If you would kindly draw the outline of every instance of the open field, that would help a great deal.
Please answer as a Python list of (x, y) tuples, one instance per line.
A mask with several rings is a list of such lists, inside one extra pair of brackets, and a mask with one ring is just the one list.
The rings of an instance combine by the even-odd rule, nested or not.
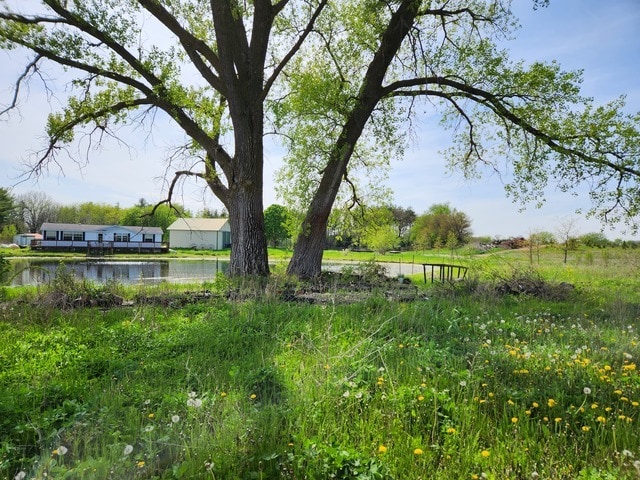
[[(375, 285), (367, 299), (351, 304), (311, 304), (283, 301), (281, 291), (305, 286), (284, 279), (279, 265), (262, 294), (229, 297), (229, 292), (251, 292), (254, 285), (232, 283), (221, 276), (203, 285), (147, 287), (139, 291), (112, 284), (101, 288), (137, 302), (131, 307), (62, 309), (47, 301), (64, 291), (67, 295), (100, 289), (62, 278), (47, 287), (4, 290), (0, 313), (0, 478), (140, 479), (144, 478), (275, 479), (640, 479), (640, 380), (637, 369), (640, 352), (640, 251), (616, 249), (571, 251), (566, 266), (559, 250), (547, 249), (531, 261), (528, 250), (452, 257), (448, 252), (417, 257), (415, 263), (457, 261), (470, 267), (468, 281), (451, 285), (423, 285), (421, 271), (413, 280), (422, 300), (402, 303), (390, 302)], [(142, 301), (157, 295), (171, 296), (186, 289), (207, 290), (212, 295), (181, 307)], [(534, 293), (506, 293), (505, 287), (535, 285)], [(414, 260), (405, 253), (385, 256), (408, 264)], [(336, 298), (343, 293), (339, 284), (333, 286)]]

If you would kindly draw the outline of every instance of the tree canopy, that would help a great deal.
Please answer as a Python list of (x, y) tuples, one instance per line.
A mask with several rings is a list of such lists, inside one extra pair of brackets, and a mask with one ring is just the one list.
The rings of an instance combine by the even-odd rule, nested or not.
[[(255, 0), (249, 3), (238, 0), (37, 0), (33, 2), (0, 2), (0, 49), (25, 48), (33, 54), (15, 83), (15, 94), (3, 110), (5, 114), (18, 105), (27, 82), (47, 79), (40, 74), (43, 63), (59, 64), (73, 76), (66, 105), (48, 118), (48, 142), (33, 163), (33, 172), (41, 172), (50, 162), (58, 162), (78, 132), (98, 139), (116, 135), (119, 124), (144, 122), (159, 113), (172, 120), (186, 138), (172, 156), (166, 203), (171, 204), (174, 190), (185, 176), (201, 180), (226, 206), (232, 231), (231, 274), (267, 274), (268, 268), (263, 211), (264, 138), (266, 124), (285, 139), (288, 166), (286, 195), (296, 197), (305, 214), (288, 271), (303, 277), (318, 275), (329, 217), (336, 200), (349, 207), (379, 194), (389, 160), (402, 155), (406, 131), (420, 108), (436, 109), (455, 139), (447, 158), (470, 176), (479, 164), (501, 169), (506, 158), (515, 175), (506, 192), (522, 202), (537, 201), (549, 182), (568, 192), (585, 183), (590, 189), (593, 208), (589, 213), (606, 221), (625, 220), (635, 227), (640, 209), (639, 115), (625, 114), (623, 98), (602, 106), (580, 95), (580, 72), (564, 72), (558, 64), (512, 62), (496, 43), (517, 28), (508, 0), (337, 0)], [(360, 182), (362, 170), (373, 174), (370, 182)], [(545, 6), (546, 0), (533, 0), (535, 6)]]
[(289, 212), (285, 207), (277, 204), (272, 204), (264, 211), (265, 225), (265, 234), (268, 244), (273, 247), (277, 247), (290, 238), (289, 232), (287, 228), (287, 224), (289, 220)]
[(464, 213), (459, 211), (447, 204), (434, 204), (423, 214), (417, 217), (411, 230), (411, 239), (413, 244), (425, 248), (430, 248), (446, 246), (452, 248), (467, 242), (471, 235), (471, 222), (468, 216)]

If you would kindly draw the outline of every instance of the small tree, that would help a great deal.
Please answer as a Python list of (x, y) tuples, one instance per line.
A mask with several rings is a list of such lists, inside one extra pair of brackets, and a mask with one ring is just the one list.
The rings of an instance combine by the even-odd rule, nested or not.
[(418, 217), (414, 223), (411, 232), (411, 240), (414, 245), (423, 245), (428, 248), (435, 247), (436, 243), (441, 246), (444, 241), (448, 246), (450, 234), (455, 237), (457, 245), (465, 244), (471, 236), (471, 232), (470, 228), (471, 222), (466, 214), (455, 209), (446, 204), (433, 204), (426, 213)]
[(417, 217), (417, 215), (411, 207), (406, 208), (398, 206), (389, 207), (393, 217), (393, 222), (397, 232), (398, 239), (402, 242), (406, 241), (410, 229)]
[(283, 244), (286, 240), (290, 238), (289, 232), (287, 228), (288, 214), (287, 209), (283, 206), (276, 204), (272, 204), (264, 211), (265, 233), (267, 243), (273, 247), (277, 247)]
[(568, 217), (561, 219), (556, 230), (560, 243), (561, 243), (564, 256), (563, 261), (566, 265), (568, 257), (568, 251), (577, 248), (578, 242), (576, 237), (577, 233), (577, 219), (574, 217)]
[(8, 190), (4, 188), (0, 188), (0, 228), (6, 226), (11, 220), (15, 209), (14, 200)]

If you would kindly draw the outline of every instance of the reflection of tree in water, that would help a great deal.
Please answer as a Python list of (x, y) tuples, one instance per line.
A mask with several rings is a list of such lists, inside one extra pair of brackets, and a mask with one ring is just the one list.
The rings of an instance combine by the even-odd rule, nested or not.
[(165, 282), (196, 282), (214, 279), (218, 272), (225, 273), (228, 269), (228, 262), (221, 260), (162, 260), (120, 261), (72, 260), (68, 261), (36, 259), (11, 260), (7, 283), (15, 286), (41, 284), (48, 282), (55, 277), (56, 271), (62, 264), (76, 279), (85, 279), (100, 284), (110, 281), (115, 281), (125, 284), (141, 283), (150, 284)]

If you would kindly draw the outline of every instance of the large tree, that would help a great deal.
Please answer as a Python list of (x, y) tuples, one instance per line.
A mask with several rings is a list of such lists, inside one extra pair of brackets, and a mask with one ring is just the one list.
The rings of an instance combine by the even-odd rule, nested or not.
[(24, 226), (27, 232), (34, 233), (39, 232), (43, 223), (48, 222), (55, 221), (60, 206), (54, 199), (44, 192), (37, 191), (33, 191), (15, 196), (17, 214), (17, 218)]
[(414, 0), (400, 0), (392, 2), (350, 1), (332, 3), (322, 21), (323, 30), (316, 43), (305, 45), (313, 61), (300, 60), (288, 79), (292, 87), (279, 123), (290, 143), (287, 159), (288, 196), (307, 195), (308, 208), (288, 271), (301, 276), (315, 276), (320, 270), (324, 229), (335, 199), (350, 195), (356, 204), (359, 200), (352, 177), (358, 167), (376, 164), (371, 157), (372, 148), (392, 147), (415, 116), (424, 109), (441, 113), (444, 126), (453, 129), (454, 141), (447, 160), (471, 177), (479, 164), (500, 171), (507, 160), (514, 177), (506, 192), (521, 202), (540, 201), (549, 182), (566, 192), (587, 185), (594, 205), (589, 213), (607, 221), (628, 220), (635, 229), (640, 209), (640, 135), (637, 127), (640, 115), (625, 115), (623, 98), (601, 106), (580, 95), (581, 72), (563, 72), (557, 64), (511, 62), (505, 52), (498, 49), (497, 42), (512, 33), (516, 22), (510, 11), (508, 1), (460, 1), (422, 2)]
[(15, 84), (15, 93), (4, 113), (16, 107), (27, 81), (48, 78), (40, 74), (45, 62), (61, 65), (72, 77), (68, 102), (62, 110), (49, 116), (47, 127), (48, 143), (32, 165), (33, 172), (38, 173), (59, 158), (80, 130), (99, 139), (117, 134), (115, 127), (128, 122), (142, 122), (159, 111), (169, 117), (186, 135), (185, 145), (175, 150), (189, 167), (175, 170), (166, 192), (169, 204), (179, 180), (192, 176), (204, 181), (229, 212), (232, 239), (231, 274), (267, 274), (268, 267), (263, 215), (263, 143), (265, 102), (278, 77), (308, 35), (327, 1), (258, 0), (251, 2), (235, 0), (35, 0), (26, 2), (0, 2), (0, 48), (24, 48), (33, 53)]
[(188, 167), (176, 169), (167, 193), (169, 202), (180, 178), (195, 177), (205, 182), (228, 210), (232, 234), (231, 274), (268, 274), (263, 212), (263, 139), (266, 114), (272, 107), (277, 127), (291, 139), (291, 158), (295, 160), (294, 179), (306, 178), (309, 195), (304, 204), (307, 211), (288, 271), (305, 278), (319, 274), (328, 219), (342, 184), (357, 203), (359, 196), (354, 174), (359, 168), (381, 170), (375, 154), (401, 155), (403, 123), (415, 113), (416, 99), (425, 98), (428, 106), (442, 106), (445, 122), (458, 127), (458, 148), (450, 157), (469, 174), (477, 163), (490, 164), (508, 156), (516, 176), (509, 193), (525, 201), (536, 197), (547, 182), (555, 179), (563, 190), (585, 181), (591, 186), (594, 212), (609, 220), (619, 215), (634, 218), (640, 204), (637, 118), (621, 115), (622, 100), (598, 108), (579, 96), (580, 74), (562, 72), (557, 65), (510, 63), (505, 53), (497, 50), (494, 41), (515, 27), (508, 0), (335, 0), (54, 0), (0, 2), (0, 47), (23, 47), (34, 53), (16, 83), (16, 93), (5, 112), (16, 106), (25, 81), (38, 77), (43, 62), (57, 63), (74, 75), (68, 104), (48, 121), (49, 143), (33, 165), (36, 172), (55, 160), (82, 127), (97, 135), (114, 135), (114, 125), (138, 121), (155, 111), (162, 111), (184, 132), (188, 141), (179, 149)]

